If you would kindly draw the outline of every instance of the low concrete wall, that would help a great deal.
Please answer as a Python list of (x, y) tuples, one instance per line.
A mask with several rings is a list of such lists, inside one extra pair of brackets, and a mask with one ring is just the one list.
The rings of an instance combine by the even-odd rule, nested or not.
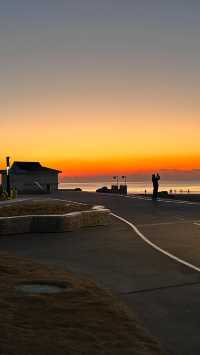
[(107, 225), (110, 223), (111, 219), (110, 214), (110, 210), (103, 208), (103, 206), (94, 206), (92, 210), (69, 213), (64, 215), (32, 215), (24, 216), (4, 217), (0, 217), (0, 235), (16, 234), (27, 233), (40, 233), (63, 232), (72, 231), (79, 228), (85, 227)]

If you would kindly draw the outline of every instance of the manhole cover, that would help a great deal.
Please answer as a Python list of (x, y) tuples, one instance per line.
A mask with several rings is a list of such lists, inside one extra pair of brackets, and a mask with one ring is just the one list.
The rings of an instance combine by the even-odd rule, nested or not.
[(51, 294), (60, 293), (64, 291), (65, 291), (66, 287), (65, 285), (48, 284), (36, 283), (26, 283), (24, 284), (20, 284), (16, 286), (16, 290), (27, 294)]

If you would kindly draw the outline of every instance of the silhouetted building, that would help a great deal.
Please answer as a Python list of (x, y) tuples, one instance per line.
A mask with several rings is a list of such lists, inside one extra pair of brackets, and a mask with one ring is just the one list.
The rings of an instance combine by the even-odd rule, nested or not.
[[(14, 162), (9, 171), (11, 188), (15, 188), (19, 193), (50, 193), (58, 190), (58, 175), (61, 171), (45, 167), (44, 167), (38, 162)], [(0, 172), (2, 175), (2, 185), (4, 190), (6, 190), (6, 170), (0, 170)]]

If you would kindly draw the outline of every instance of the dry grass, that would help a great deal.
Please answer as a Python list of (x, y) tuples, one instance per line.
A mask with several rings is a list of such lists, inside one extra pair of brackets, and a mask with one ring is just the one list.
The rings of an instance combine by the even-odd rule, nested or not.
[(16, 203), (13, 203), (9, 205), (5, 205), (0, 207), (0, 217), (14, 216), (27, 215), (32, 215), (36, 214), (40, 215), (49, 214), (63, 214), (67, 213), (72, 212), (87, 210), (91, 208), (91, 206), (86, 204), (78, 204), (80, 203), (71, 202), (67, 203), (66, 201), (48, 200), (33, 200), (29, 201)]
[[(104, 355), (160, 355), (159, 345), (138, 325), (137, 321), (129, 317), (124, 307), (107, 292), (97, 287), (94, 283), (76, 280), (72, 274), (52, 269), (45, 266), (33, 263), (30, 259), (23, 259), (1, 253), (0, 258), (0, 285), (1, 289), (0, 300), (0, 355)], [(31, 295), (27, 296), (16, 291), (15, 286), (21, 282), (38, 280), (51, 282), (55, 280), (62, 283), (67, 283), (71, 286), (67, 291), (59, 294), (43, 295)]]

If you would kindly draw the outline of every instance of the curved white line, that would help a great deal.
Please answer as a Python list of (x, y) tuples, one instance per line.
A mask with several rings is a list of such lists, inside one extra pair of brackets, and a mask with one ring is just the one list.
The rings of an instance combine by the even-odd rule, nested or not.
[(155, 244), (150, 241), (149, 239), (144, 236), (134, 224), (123, 218), (113, 213), (111, 213), (111, 215), (125, 223), (129, 225), (135, 232), (138, 236), (153, 248), (172, 259), (198, 272), (200, 272), (200, 268), (197, 267), (183, 260), (168, 252), (162, 249)]

